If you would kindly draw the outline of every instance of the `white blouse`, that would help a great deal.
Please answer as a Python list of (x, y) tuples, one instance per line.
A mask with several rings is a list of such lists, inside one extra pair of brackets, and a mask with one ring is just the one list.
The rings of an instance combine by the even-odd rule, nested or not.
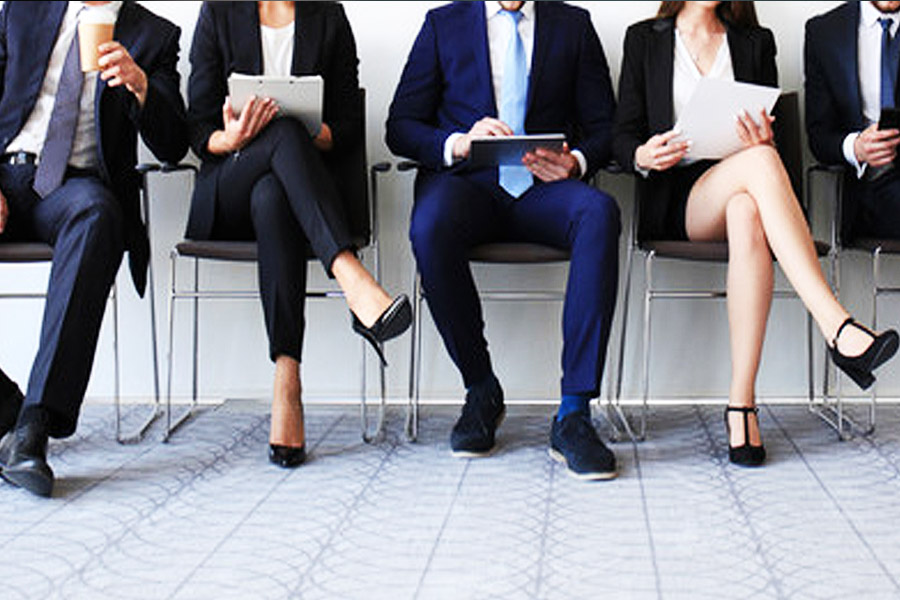
[(277, 28), (261, 25), (262, 52), (263, 66), (263, 75), (270, 76), (290, 76), (293, 58), (295, 26), (293, 22), (285, 26)]
[(734, 76), (731, 57), (726, 35), (722, 35), (722, 40), (713, 64), (706, 75), (701, 74), (688, 49), (679, 31), (676, 28), (675, 35), (676, 41), (675, 45), (673, 79), (673, 104), (675, 123), (686, 107), (700, 80), (704, 78), (734, 81)]

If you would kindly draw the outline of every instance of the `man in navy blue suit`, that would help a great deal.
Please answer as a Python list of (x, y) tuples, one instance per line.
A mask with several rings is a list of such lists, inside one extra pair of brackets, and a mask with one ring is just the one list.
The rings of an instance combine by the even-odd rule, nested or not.
[[(105, 305), (124, 252), (127, 248), (132, 275), (139, 294), (144, 292), (150, 245), (139, 212), (140, 175), (136, 172), (138, 133), (159, 160), (180, 161), (187, 149), (184, 108), (177, 69), (180, 29), (132, 1), (120, 2), (5, 2), (0, 17), (0, 244), (7, 240), (42, 241), (53, 245), (54, 253), (38, 350), (25, 394), (0, 370), (0, 438), (0, 477), (43, 497), (51, 495), (54, 477), (46, 459), (48, 437), (65, 437), (73, 434), (89, 377)], [(100, 72), (82, 72), (77, 39), (78, 21), (100, 10), (115, 19), (114, 41), (100, 46)]]
[[(566, 464), (571, 474), (584, 479), (609, 479), (616, 475), (615, 457), (602, 443), (591, 422), (589, 401), (598, 395), (617, 287), (619, 209), (612, 198), (584, 182), (609, 160), (614, 101), (606, 58), (587, 11), (558, 2), (457, 2), (429, 11), (408, 59), (388, 115), (386, 141), (393, 152), (420, 162), (409, 234), (429, 306), (437, 327), (467, 389), (465, 405), (450, 437), (452, 452), (459, 457), (487, 456), (494, 448), (496, 431), (505, 413), (503, 392), (493, 370), (487, 347), (480, 303), (467, 259), (470, 247), (492, 241), (532, 241), (570, 250), (571, 262), (563, 319), (562, 400), (551, 427), (551, 456)], [(521, 166), (474, 168), (467, 159), (474, 137), (564, 132), (569, 144), (561, 151), (537, 150), (524, 156)]]
[(900, 99), (897, 94), (900, 53), (900, 1), (868, 1), (846, 3), (807, 22), (805, 46), (805, 84), (807, 131), (811, 149), (816, 159), (826, 164), (850, 166), (846, 178), (843, 227), (844, 237), (900, 238), (900, 174), (895, 167), (900, 134), (897, 128), (879, 129), (878, 122), (883, 108), (896, 108)]

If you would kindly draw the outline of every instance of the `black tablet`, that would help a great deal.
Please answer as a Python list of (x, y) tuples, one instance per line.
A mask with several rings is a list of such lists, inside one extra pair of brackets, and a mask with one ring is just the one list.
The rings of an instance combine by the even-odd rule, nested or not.
[(488, 167), (502, 165), (521, 165), (522, 158), (526, 153), (531, 152), (538, 148), (545, 148), (558, 152), (562, 151), (566, 139), (564, 133), (552, 134), (519, 135), (507, 136), (494, 136), (472, 139), (469, 160), (475, 166)]

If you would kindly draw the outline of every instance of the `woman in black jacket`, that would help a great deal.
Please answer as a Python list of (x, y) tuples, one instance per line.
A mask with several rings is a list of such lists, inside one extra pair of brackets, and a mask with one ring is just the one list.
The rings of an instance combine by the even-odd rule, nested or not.
[[(365, 337), (381, 354), (380, 343), (402, 333), (411, 323), (411, 309), (405, 294), (392, 300), (356, 258), (342, 210), (340, 191), (324, 163), (362, 142), (362, 117), (358, 94), (358, 61), (352, 32), (341, 5), (331, 2), (205, 2), (200, 12), (192, 46), (188, 120), (193, 150), (203, 161), (191, 206), (187, 235), (191, 239), (256, 239), (259, 247), (259, 284), (275, 373), (269, 458), (282, 467), (298, 466), (305, 458), (305, 450), (299, 369), (303, 334), (307, 244), (342, 288), (353, 316), (353, 329)], [(324, 81), (323, 123), (319, 131), (308, 131), (299, 120), (277, 116), (278, 106), (269, 98), (252, 98), (237, 116), (228, 97), (228, 77), (233, 73), (273, 75), (321, 75)]]
[(732, 379), (725, 416), (729, 434), (730, 461), (743, 465), (761, 465), (765, 458), (755, 406), (755, 382), (772, 294), (774, 255), (829, 343), (834, 362), (865, 389), (875, 380), (871, 371), (895, 354), (899, 339), (893, 329), (878, 336), (853, 320), (836, 299), (823, 276), (805, 219), (774, 145), (771, 118), (766, 113), (737, 115), (735, 125), (745, 149), (719, 161), (692, 161), (689, 156), (690, 142), (671, 129), (701, 78), (718, 78), (771, 86), (777, 85), (776, 51), (772, 31), (759, 26), (752, 2), (662, 2), (657, 18), (631, 25), (625, 38), (614, 139), (614, 154), (621, 166), (639, 173), (638, 195), (642, 203), (641, 239), (728, 240), (729, 262), (727, 286), (732, 358)]

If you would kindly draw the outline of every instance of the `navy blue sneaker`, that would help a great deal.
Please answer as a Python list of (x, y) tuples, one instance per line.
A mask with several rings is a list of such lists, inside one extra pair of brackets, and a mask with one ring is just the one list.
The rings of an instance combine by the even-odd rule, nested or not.
[(475, 458), (489, 456), (495, 447), (495, 433), (505, 415), (504, 395), (498, 381), (492, 376), (488, 381), (471, 387), (468, 391), (462, 413), (452, 429), (450, 443), (453, 456), (460, 458)]
[(549, 455), (555, 460), (565, 465), (569, 474), (578, 479), (585, 480), (602, 480), (611, 479), (617, 476), (615, 455), (603, 444), (591, 422), (589, 411), (575, 411), (559, 421), (554, 417), (551, 429)]

